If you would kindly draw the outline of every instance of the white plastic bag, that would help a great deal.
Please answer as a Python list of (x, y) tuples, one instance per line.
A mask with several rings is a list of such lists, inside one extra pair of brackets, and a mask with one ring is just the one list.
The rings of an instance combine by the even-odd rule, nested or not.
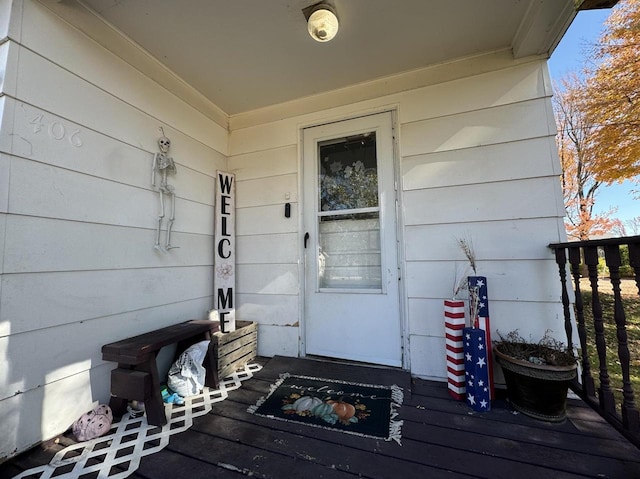
[(210, 341), (202, 341), (191, 346), (181, 354), (173, 364), (169, 370), (167, 384), (170, 389), (182, 397), (187, 397), (196, 395), (200, 393), (204, 386), (206, 372), (204, 367), (202, 366)]

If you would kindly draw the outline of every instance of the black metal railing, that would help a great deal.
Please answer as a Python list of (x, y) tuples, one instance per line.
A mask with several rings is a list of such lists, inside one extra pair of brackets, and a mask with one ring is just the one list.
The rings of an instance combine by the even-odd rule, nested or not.
[[(636, 445), (640, 448), (640, 414), (635, 402), (631, 376), (631, 357), (624, 300), (621, 290), (621, 267), (631, 268), (631, 281), (635, 280), (635, 288), (640, 296), (640, 236), (550, 244), (550, 248), (554, 251), (561, 281), (565, 328), (568, 344), (572, 344), (572, 317), (575, 317), (581, 353), (581, 377), (572, 384), (572, 389)], [(607, 276), (613, 295), (613, 304), (603, 311), (602, 293), (599, 289), (599, 260), (602, 256), (608, 270)], [(607, 357), (606, 318), (615, 324), (615, 340), (617, 344), (617, 358)], [(619, 361), (621, 372), (621, 396), (615, 392), (610, 377), (610, 364)], [(567, 280), (567, 263), (570, 267), (576, 301), (571, 305), (569, 293), (570, 286)], [(581, 289), (580, 278), (587, 276), (591, 294), (585, 294), (585, 302)], [(591, 364), (587, 351), (595, 346), (598, 364)], [(627, 245), (629, 265), (623, 265), (621, 250)], [(598, 386), (594, 380), (593, 368), (597, 368)], [(586, 313), (589, 320), (593, 324), (587, 324)], [(613, 348), (610, 344), (610, 355)], [(640, 357), (633, 360), (640, 361)]]

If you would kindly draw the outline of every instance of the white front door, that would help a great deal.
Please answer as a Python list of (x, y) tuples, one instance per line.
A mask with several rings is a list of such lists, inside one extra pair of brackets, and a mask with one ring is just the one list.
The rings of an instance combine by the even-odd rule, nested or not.
[(394, 154), (392, 114), (388, 112), (304, 129), (303, 134), (303, 163), (305, 270), (305, 354), (346, 359), (395, 366), (402, 366), (402, 343), (399, 298), (399, 283), (396, 229), (396, 192), (394, 174)]

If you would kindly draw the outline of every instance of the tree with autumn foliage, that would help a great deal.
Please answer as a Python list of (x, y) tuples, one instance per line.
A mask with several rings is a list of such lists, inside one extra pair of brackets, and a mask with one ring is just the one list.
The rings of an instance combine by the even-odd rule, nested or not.
[(640, 173), (640, 0), (622, 0), (612, 11), (605, 23), (605, 29), (598, 44), (594, 48), (595, 68), (586, 78), (587, 87), (589, 94), (585, 107), (596, 126), (592, 134), (594, 152), (598, 158), (597, 180), (609, 183), (637, 177)]
[(558, 129), (557, 144), (563, 170), (562, 183), (567, 214), (567, 233), (570, 238), (583, 239), (622, 229), (620, 221), (612, 218), (615, 208), (598, 215), (592, 214), (599, 186), (629, 179), (637, 181), (640, 171), (640, 0), (622, 0), (614, 9), (605, 23), (605, 29), (597, 45), (593, 46), (591, 56), (594, 60), (593, 65), (579, 76), (574, 74), (562, 80), (558, 93), (554, 99), (554, 107)]
[(601, 235), (610, 231), (616, 226), (616, 221), (609, 218), (614, 211), (609, 211), (603, 214), (593, 214), (597, 190), (604, 184), (598, 177), (598, 156), (593, 147), (593, 134), (595, 130), (595, 121), (586, 105), (588, 101), (588, 90), (583, 79), (574, 74), (562, 80), (561, 86), (553, 99), (558, 133), (556, 139), (562, 170), (562, 186), (566, 216), (565, 224), (568, 236), (572, 239), (585, 240), (592, 236)]

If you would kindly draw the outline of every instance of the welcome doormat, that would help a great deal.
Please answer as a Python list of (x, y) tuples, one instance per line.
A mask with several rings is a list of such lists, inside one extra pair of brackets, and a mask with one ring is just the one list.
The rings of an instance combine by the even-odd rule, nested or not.
[(395, 385), (387, 386), (353, 383), (329, 379), (292, 375), (285, 372), (271, 388), (270, 393), (248, 409), (250, 413), (269, 418), (305, 424), (309, 426), (333, 430), (373, 438), (380, 438), (388, 441), (394, 440), (400, 444), (402, 421), (396, 419), (403, 400), (403, 393), (401, 388)]

